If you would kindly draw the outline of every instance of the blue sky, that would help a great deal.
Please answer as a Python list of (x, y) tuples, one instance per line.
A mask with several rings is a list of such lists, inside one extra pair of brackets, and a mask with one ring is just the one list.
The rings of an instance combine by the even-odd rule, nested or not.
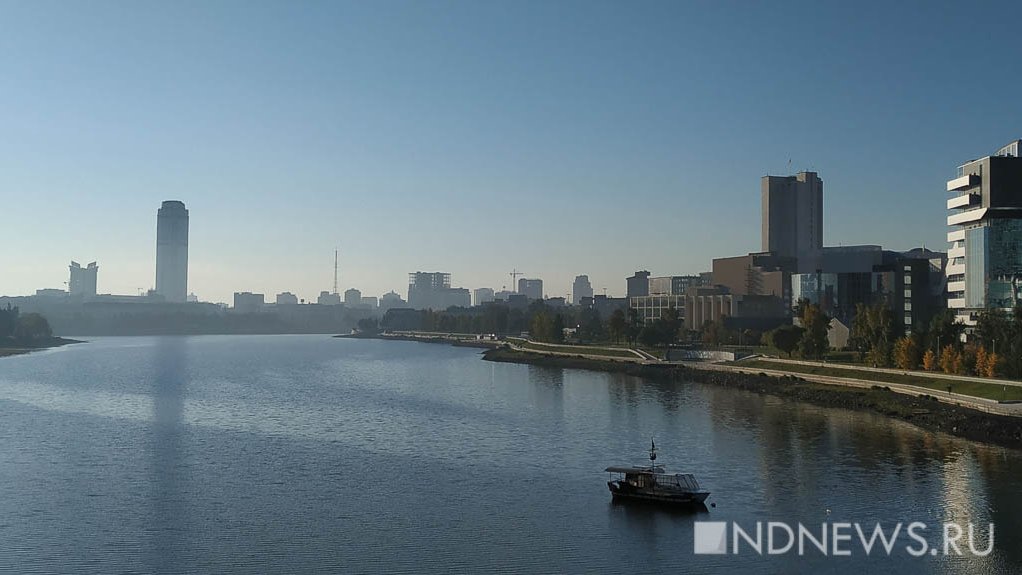
[(639, 268), (661, 275), (706, 271), (711, 259), (760, 249), (760, 176), (814, 168), (825, 181), (825, 243), (874, 243), (897, 249), (923, 245), (944, 248), (944, 184), (961, 162), (990, 153), (1022, 133), (1019, 25), (1022, 5), (966, 3), (496, 2), (0, 2), (0, 294), (25, 294), (41, 287), (63, 287), (69, 261), (100, 261), (99, 291), (133, 294), (154, 284), (155, 214), (162, 199), (181, 199), (191, 211), (190, 288), (206, 301), (229, 301), (232, 291), (293, 292), (306, 299), (331, 286), (334, 247), (341, 249), (341, 289), (356, 286), (368, 295), (405, 290), (409, 270), (444, 270), (463, 287), (508, 286), (512, 267), (544, 279), (548, 296), (565, 295), (575, 274), (588, 273), (597, 292), (623, 293), (624, 277)]

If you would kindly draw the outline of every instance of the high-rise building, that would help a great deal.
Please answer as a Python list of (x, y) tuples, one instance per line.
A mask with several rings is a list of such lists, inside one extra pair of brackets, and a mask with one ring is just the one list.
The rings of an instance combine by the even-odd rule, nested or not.
[(626, 278), (626, 297), (629, 298), (649, 295), (649, 285), (650, 271), (636, 271), (633, 276)]
[(494, 301), (494, 290), (491, 288), (478, 288), (473, 291), (473, 305), (477, 306)]
[(816, 271), (819, 267), (818, 261), (823, 244), (823, 182), (816, 173), (803, 171), (794, 176), (764, 176), (761, 181), (762, 207), (762, 251), (798, 259), (798, 271), (808, 273)]
[(400, 295), (392, 291), (381, 296), (379, 300), (379, 310), (383, 313), (391, 309), (407, 308), (407, 302), (400, 297)]
[(593, 294), (593, 289), (587, 275), (578, 275), (574, 280), (572, 288), (572, 301), (574, 305), (581, 305), (582, 299), (585, 298), (592, 298)]
[(344, 292), (344, 302), (347, 307), (352, 308), (361, 306), (362, 302), (362, 296), (360, 290), (354, 288), (350, 288)]
[(968, 325), (974, 325), (979, 312), (987, 308), (1010, 309), (1022, 302), (1022, 158), (1020, 154), (1021, 140), (1017, 140), (1000, 149), (993, 155), (970, 161), (958, 167), (957, 177), (947, 182), (947, 189), (952, 195), (947, 201), (947, 239), (951, 246), (948, 253), (947, 278), (947, 306), (954, 309), (958, 319)]
[(70, 296), (75, 297), (91, 297), (97, 295), (97, 282), (98, 266), (96, 262), (91, 262), (84, 268), (77, 262), (71, 261), (70, 265), (69, 292)]
[(189, 215), (183, 202), (173, 200), (164, 202), (158, 211), (157, 224), (156, 285), (156, 293), (169, 302), (185, 302), (187, 295), (188, 239)]
[(543, 299), (543, 281), (540, 279), (534, 279), (520, 278), (518, 281), (518, 293), (524, 295), (529, 300)]

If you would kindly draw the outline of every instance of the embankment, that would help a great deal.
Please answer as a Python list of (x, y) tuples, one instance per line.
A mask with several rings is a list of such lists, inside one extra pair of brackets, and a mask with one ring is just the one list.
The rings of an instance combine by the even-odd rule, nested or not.
[(701, 369), (677, 365), (639, 364), (621, 361), (589, 359), (580, 357), (553, 356), (501, 348), (484, 351), (484, 360), (620, 373), (647, 378), (674, 381), (678, 383), (696, 382), (774, 396), (821, 406), (868, 411), (906, 421), (929, 431), (942, 432), (971, 440), (984, 442), (1022, 450), (1022, 418), (985, 413), (957, 405), (940, 402), (929, 396), (914, 397), (893, 392), (882, 386), (869, 389), (845, 387), (808, 382), (795, 376), (780, 377)]

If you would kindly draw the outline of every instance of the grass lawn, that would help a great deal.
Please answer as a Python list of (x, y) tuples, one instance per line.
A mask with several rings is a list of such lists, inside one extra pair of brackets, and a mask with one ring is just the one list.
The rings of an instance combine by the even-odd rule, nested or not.
[(911, 385), (932, 389), (935, 395), (942, 394), (946, 395), (949, 383), (953, 385), (952, 392), (959, 395), (966, 395), (996, 400), (1022, 400), (1022, 387), (968, 381), (931, 378), (924, 375), (909, 375), (873, 372), (868, 370), (785, 364), (759, 360), (749, 360), (734, 363), (740, 366), (749, 368), (780, 371), (803, 374), (850, 378), (881, 383), (893, 383)]
[(602, 347), (581, 345), (567, 345), (551, 344), (532, 342), (516, 338), (508, 338), (518, 345), (524, 348), (540, 351), (550, 351), (567, 353), (601, 355), (613, 357), (633, 358), (637, 359), (639, 356), (627, 350), (614, 349)]

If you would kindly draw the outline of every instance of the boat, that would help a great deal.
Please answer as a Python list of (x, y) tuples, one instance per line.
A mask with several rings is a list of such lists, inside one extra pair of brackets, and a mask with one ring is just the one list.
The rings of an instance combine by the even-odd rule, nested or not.
[(649, 453), (650, 465), (646, 467), (609, 467), (605, 470), (615, 476), (607, 483), (614, 499), (626, 499), (674, 505), (702, 505), (710, 493), (701, 489), (694, 475), (680, 473), (668, 474), (662, 466), (656, 464), (657, 454), (655, 443), (652, 439)]

